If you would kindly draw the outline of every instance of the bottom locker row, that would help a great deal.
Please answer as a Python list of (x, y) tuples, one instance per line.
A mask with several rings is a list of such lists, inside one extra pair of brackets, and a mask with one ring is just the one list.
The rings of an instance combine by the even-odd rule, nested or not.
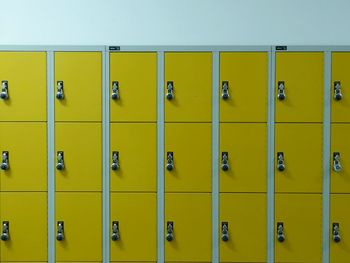
[[(212, 241), (211, 208), (211, 193), (166, 193), (165, 200), (164, 240), (159, 241), (165, 243), (165, 260), (169, 262), (211, 262)], [(157, 253), (157, 202), (155, 193), (112, 193), (110, 201), (110, 260), (117, 262), (155, 262)], [(2, 224), (0, 258), (2, 262), (13, 261), (24, 261), (46, 262), (48, 257), (47, 240), (47, 193), (10, 192), (2, 192), (0, 196), (0, 217)], [(266, 262), (267, 248), (266, 230), (267, 223), (266, 194), (247, 194), (221, 193), (220, 198), (220, 224), (218, 228), (220, 239), (219, 249), (220, 253), (220, 262)], [(275, 194), (275, 262), (321, 262), (322, 252), (322, 194)], [(102, 262), (102, 204), (101, 193), (56, 193), (55, 207), (56, 233), (56, 262), (89, 261)], [(347, 208), (350, 201), (350, 194), (335, 194), (331, 196), (330, 245), (330, 262), (347, 262), (350, 257), (350, 212)]]

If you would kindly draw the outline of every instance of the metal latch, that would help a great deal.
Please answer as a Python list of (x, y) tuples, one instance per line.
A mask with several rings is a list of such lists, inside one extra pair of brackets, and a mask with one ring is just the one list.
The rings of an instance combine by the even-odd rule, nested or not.
[(223, 171), (227, 171), (229, 169), (228, 158), (228, 152), (222, 152), (221, 161), (221, 167)]
[(8, 170), (9, 168), (9, 152), (7, 151), (3, 151), (2, 154), (1, 169), (4, 170)]
[(167, 90), (166, 97), (169, 101), (170, 100), (174, 99), (174, 88), (173, 81), (167, 81)]
[(3, 80), (2, 82), (1, 91), (0, 98), (4, 100), (5, 100), (9, 98), (8, 87), (8, 82), (7, 80)]
[(341, 82), (339, 81), (334, 81), (334, 99), (338, 101), (342, 99), (341, 84)]
[(9, 240), (10, 236), (9, 231), (9, 221), (3, 221), (2, 223), (2, 227), (1, 240), (5, 241)]
[(174, 234), (173, 232), (174, 228), (173, 230), (174, 225), (172, 221), (168, 221), (167, 224), (167, 229), (166, 240), (168, 241), (172, 241), (174, 238)]
[(114, 170), (118, 170), (120, 168), (119, 161), (119, 152), (117, 151), (113, 151), (112, 154), (112, 162), (111, 169)]
[(277, 240), (280, 242), (284, 242), (285, 238), (284, 230), (284, 226), (283, 222), (278, 222), (277, 225)]
[(340, 172), (342, 168), (340, 160), (340, 153), (338, 152), (334, 152), (333, 155), (333, 170), (336, 172)]
[(278, 92), (277, 96), (278, 100), (283, 101), (281, 100), (285, 100), (286, 96), (285, 91), (285, 82), (283, 81), (278, 81)]
[(119, 89), (119, 82), (117, 81), (112, 81), (112, 93), (111, 98), (114, 100), (116, 100), (120, 98)]
[(222, 234), (221, 239), (225, 242), (227, 242), (229, 240), (228, 227), (228, 222), (222, 222), (221, 227)]
[(65, 166), (64, 163), (64, 152), (62, 151), (58, 151), (57, 154), (57, 160), (56, 169), (59, 170), (63, 170)]
[(172, 171), (174, 168), (174, 157), (173, 152), (167, 152), (167, 161), (166, 168), (168, 171)]
[(333, 240), (334, 242), (339, 243), (341, 240), (340, 234), (339, 223), (333, 223), (332, 232), (333, 236)]
[(120, 239), (119, 228), (119, 221), (113, 221), (112, 224), (112, 234), (111, 239), (114, 241), (116, 241)]
[(58, 241), (62, 241), (64, 238), (64, 222), (62, 221), (58, 221), (57, 224), (57, 234), (56, 238)]
[(222, 81), (222, 95), (221, 93), (222, 99), (227, 100), (229, 97), (229, 91), (228, 93), (229, 86), (229, 82), (227, 81)]
[(59, 100), (63, 100), (64, 98), (64, 85), (63, 81), (57, 81), (57, 89), (56, 98)]
[(284, 153), (282, 152), (278, 152), (277, 155), (277, 167), (278, 171), (284, 171), (285, 169)]

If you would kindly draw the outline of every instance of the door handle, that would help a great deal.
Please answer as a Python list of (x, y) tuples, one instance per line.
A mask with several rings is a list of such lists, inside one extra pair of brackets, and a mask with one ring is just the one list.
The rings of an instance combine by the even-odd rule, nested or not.
[(174, 99), (174, 85), (173, 81), (167, 81), (167, 90), (166, 97), (169, 101), (170, 100)]
[(59, 100), (63, 100), (64, 98), (64, 85), (63, 81), (57, 81), (57, 87), (56, 98)]
[(174, 156), (173, 152), (167, 152), (167, 161), (166, 168), (168, 171), (172, 171), (174, 168)]
[(111, 169), (114, 170), (118, 170), (120, 168), (119, 161), (119, 151), (113, 151), (112, 154), (112, 160)]
[(64, 152), (62, 151), (58, 151), (57, 154), (57, 160), (56, 169), (59, 170), (63, 170), (65, 168), (64, 161)]
[(332, 231), (333, 239), (334, 242), (339, 243), (341, 240), (340, 234), (339, 223), (333, 223)]
[(112, 224), (112, 234), (111, 239), (114, 241), (116, 241), (120, 239), (119, 228), (119, 221), (113, 221)]
[(64, 221), (58, 221), (57, 224), (57, 234), (56, 238), (58, 241), (62, 241), (65, 237), (64, 236)]
[(222, 231), (221, 239), (225, 242), (227, 242), (229, 240), (228, 227), (228, 222), (222, 222), (221, 227), (221, 233)]
[(229, 169), (228, 158), (228, 152), (222, 152), (221, 159), (221, 167), (223, 171), (227, 171)]
[(119, 89), (119, 82), (117, 81), (113, 81), (112, 84), (112, 93), (111, 98), (114, 100), (116, 100), (120, 98)]
[(166, 240), (170, 242), (171, 241), (174, 239), (174, 225), (172, 221), (168, 221), (167, 223), (167, 227)]
[(3, 80), (2, 82), (1, 91), (0, 98), (4, 100), (7, 100), (9, 97), (8, 86), (8, 82), (7, 80)]
[(285, 170), (285, 168), (284, 153), (282, 152), (278, 152), (277, 155), (277, 167), (278, 171), (280, 171), (281, 172)]
[(227, 100), (229, 97), (229, 82), (227, 81), (222, 81), (222, 92), (221, 96), (223, 100)]
[(2, 227), (1, 240), (5, 241), (9, 240), (10, 236), (9, 231), (9, 221), (3, 221), (2, 223)]
[(283, 81), (278, 81), (278, 91), (277, 96), (278, 100), (282, 101), (286, 99), (285, 88), (285, 82)]
[(280, 242), (284, 242), (285, 238), (284, 230), (284, 226), (283, 222), (278, 222), (277, 225), (277, 240)]
[(340, 160), (340, 153), (338, 152), (334, 152), (333, 155), (333, 169), (335, 172), (339, 172), (343, 169), (342, 168)]
[(3, 151), (2, 154), (1, 169), (2, 170), (8, 170), (9, 168), (9, 152), (7, 151)]
[(334, 81), (334, 100), (338, 101), (342, 99), (343, 95), (342, 96), (341, 86), (341, 82), (339, 81)]

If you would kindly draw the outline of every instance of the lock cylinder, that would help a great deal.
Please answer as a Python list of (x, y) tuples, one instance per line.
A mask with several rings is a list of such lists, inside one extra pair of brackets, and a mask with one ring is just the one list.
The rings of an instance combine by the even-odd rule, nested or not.
[(173, 222), (169, 221), (167, 223), (167, 227), (166, 240), (170, 242), (171, 241), (174, 239), (173, 228), (174, 225)]
[(171, 100), (174, 99), (174, 86), (173, 81), (168, 81), (167, 84), (167, 91), (166, 96), (167, 100)]
[(59, 242), (60, 241), (64, 240), (64, 222), (62, 221), (58, 221), (57, 224), (57, 234), (56, 238)]
[(225, 242), (227, 242), (229, 240), (228, 227), (228, 222), (222, 222), (222, 223), (221, 227), (222, 231), (221, 239)]
[(286, 99), (285, 88), (285, 82), (283, 81), (278, 81), (278, 91), (277, 96), (278, 100), (282, 101)]
[(340, 160), (340, 153), (338, 152), (334, 152), (333, 155), (333, 169), (335, 172), (339, 172), (343, 169), (342, 168)]
[(333, 223), (332, 231), (333, 239), (334, 242), (339, 243), (341, 240), (339, 227), (339, 223)]
[(167, 152), (167, 161), (166, 168), (168, 171), (172, 171), (174, 168), (174, 159), (173, 152)]
[(3, 221), (2, 223), (2, 227), (1, 240), (4, 241), (5, 241), (9, 240), (10, 236), (9, 231), (9, 221)]
[(341, 100), (343, 96), (342, 94), (341, 87), (341, 82), (339, 81), (334, 81), (334, 99), (337, 101)]
[(57, 81), (57, 87), (56, 98), (59, 100), (63, 100), (64, 98), (64, 85), (63, 81)]
[(277, 240), (280, 242), (284, 242), (285, 238), (284, 230), (284, 226), (282, 222), (278, 222), (277, 225)]
[(3, 151), (2, 154), (1, 169), (2, 170), (8, 170), (9, 168), (9, 152), (7, 151)]
[(281, 172), (285, 170), (285, 165), (284, 156), (283, 152), (278, 152), (277, 155), (277, 170)]
[(119, 228), (119, 221), (113, 221), (112, 224), (112, 232), (111, 239), (114, 241), (116, 241), (120, 239)]
[(221, 160), (222, 158), (221, 164), (221, 168), (223, 171), (227, 171), (229, 169), (228, 158), (228, 152), (222, 152)]
[(65, 166), (64, 163), (64, 155), (63, 151), (58, 151), (57, 154), (57, 160), (56, 169), (59, 170), (63, 170)]
[(118, 170), (120, 168), (119, 161), (119, 152), (117, 151), (113, 151), (112, 154), (112, 160), (111, 169), (114, 170)]
[(119, 89), (119, 82), (117, 81), (113, 81), (112, 84), (112, 93), (111, 98), (114, 100), (116, 100), (120, 98)]
[(8, 82), (7, 80), (3, 80), (2, 82), (1, 89), (0, 98), (4, 100), (7, 100), (9, 98), (8, 89)]
[(222, 81), (222, 92), (221, 96), (223, 100), (227, 100), (229, 97), (229, 91), (228, 93), (229, 86), (229, 82), (227, 81)]

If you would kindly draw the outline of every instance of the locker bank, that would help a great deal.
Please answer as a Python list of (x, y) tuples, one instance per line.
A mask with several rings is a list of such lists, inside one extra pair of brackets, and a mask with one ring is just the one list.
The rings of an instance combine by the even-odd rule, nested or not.
[(350, 47), (342, 46), (33, 46), (0, 46), (0, 151), (1, 155), (0, 186), (0, 219), (1, 225), (0, 262), (39, 262), (192, 263), (218, 262), (229, 263), (322, 263), (350, 263), (350, 158)]

